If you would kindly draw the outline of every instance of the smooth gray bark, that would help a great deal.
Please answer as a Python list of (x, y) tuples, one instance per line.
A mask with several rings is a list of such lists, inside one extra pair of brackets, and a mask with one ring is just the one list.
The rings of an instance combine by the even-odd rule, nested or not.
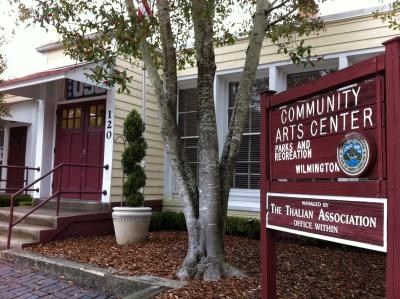
[[(257, 0), (257, 11), (254, 18), (253, 30), (249, 40), (243, 77), (240, 82), (239, 93), (236, 99), (236, 105), (230, 125), (230, 129), (221, 162), (219, 157), (213, 87), (216, 68), (213, 40), (214, 34), (213, 28), (214, 8), (214, 0), (193, 0), (191, 3), (195, 40), (196, 61), (198, 70), (197, 85), (197, 95), (199, 106), (199, 181), (197, 189), (194, 176), (188, 164), (178, 133), (176, 119), (177, 82), (176, 51), (174, 47), (174, 37), (171, 29), (170, 8), (167, 0), (157, 0), (157, 5), (159, 16), (161, 45), (164, 62), (164, 73), (165, 83), (160, 75), (157, 64), (144, 37), (141, 42), (140, 48), (143, 60), (155, 88), (160, 112), (161, 131), (176, 179), (177, 188), (183, 203), (183, 209), (187, 224), (189, 241), (187, 254), (182, 266), (177, 274), (180, 279), (188, 279), (192, 277), (198, 277), (207, 280), (217, 280), (222, 277), (243, 276), (241, 272), (228, 264), (225, 259), (223, 239), (227, 212), (227, 202), (233, 177), (233, 173), (243, 131), (244, 123), (247, 117), (251, 91), (260, 56), (262, 44), (264, 38), (269, 5), (269, 1), (263, 0)], [(126, 0), (129, 14), (136, 13), (131, 0)]]

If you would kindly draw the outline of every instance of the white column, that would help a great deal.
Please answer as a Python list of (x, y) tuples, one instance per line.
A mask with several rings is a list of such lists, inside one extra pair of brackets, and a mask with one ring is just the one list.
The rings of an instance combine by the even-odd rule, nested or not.
[(339, 61), (338, 66), (339, 70), (342, 69), (346, 68), (346, 67), (350, 66), (348, 57), (346, 55), (342, 55), (340, 56), (339, 57)]
[(287, 82), (286, 73), (283, 72), (279, 67), (275, 66), (271, 66), (270, 68), (269, 66), (269, 89), (272, 90), (279, 92), (286, 90), (287, 86)]
[(111, 200), (111, 194), (112, 168), (112, 162), (114, 146), (114, 129), (115, 125), (114, 121), (115, 105), (115, 89), (107, 90), (106, 106), (105, 133), (104, 152), (104, 156), (103, 165), (108, 165), (108, 169), (103, 169), (103, 175), (102, 190), (106, 190), (107, 194), (102, 196), (102, 202), (109, 203)]
[[(44, 128), (45, 106), (45, 105), (43, 100), (38, 100), (37, 120), (36, 131), (36, 150), (35, 157), (34, 161), (35, 161), (34, 166), (36, 167), (40, 167), (40, 171), (35, 171), (34, 174), (34, 178), (35, 180), (39, 178), (42, 174), (43, 172), (43, 167), (42, 162), (43, 158)], [(39, 195), (35, 192), (34, 196), (41, 195), (39, 196), (44, 196), (41, 189)], [(36, 184), (35, 183), (34, 188), (40, 188), (40, 182)]]
[[(3, 165), (8, 165), (8, 159), (9, 143), (9, 139), (10, 131), (8, 126), (4, 126), (4, 139), (3, 158)], [(4, 180), (8, 179), (7, 178), (7, 169), (5, 168), (3, 168), (1, 174), (1, 178)], [(1, 188), (6, 188), (6, 183), (8, 182), (5, 181), (1, 182)]]
[(172, 170), (169, 158), (166, 151), (164, 149), (164, 188), (163, 192), (164, 194), (164, 198), (172, 198), (172, 196), (174, 189), (174, 181), (175, 179)]
[[(31, 108), (32, 117), (32, 121), (28, 128), (27, 134), (26, 157), (26, 161), (25, 165), (36, 168), (36, 167), (40, 167), (40, 164), (37, 164), (36, 157), (37, 150), (39, 145), (37, 144), (38, 130), (38, 112), (40, 101), (35, 100), (32, 104)], [(34, 181), (37, 173), (40, 173), (35, 170), (29, 170), (28, 173), (28, 184)], [(35, 192), (29, 192), (33, 197), (39, 195)]]
[(221, 157), (223, 151), (223, 147), (225, 142), (226, 135), (228, 128), (228, 124), (229, 120), (227, 120), (228, 99), (225, 95), (225, 81), (219, 77), (221, 76), (216, 75), (214, 81), (214, 101), (216, 117), (217, 131), (219, 151), (219, 156)]

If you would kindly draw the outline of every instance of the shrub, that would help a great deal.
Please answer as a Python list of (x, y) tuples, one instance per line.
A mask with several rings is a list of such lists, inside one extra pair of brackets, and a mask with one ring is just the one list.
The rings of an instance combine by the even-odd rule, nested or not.
[(154, 212), (152, 215), (149, 231), (171, 230), (187, 230), (185, 218), (183, 213), (179, 212), (165, 211), (167, 212)]
[(140, 115), (136, 110), (132, 110), (125, 119), (124, 124), (124, 134), (127, 144), (127, 146), (122, 155), (122, 163), (123, 171), (127, 178), (123, 185), (123, 194), (125, 198), (127, 206), (136, 207), (143, 206), (144, 198), (143, 194), (139, 190), (146, 185), (146, 176), (143, 168), (140, 164), (146, 154), (147, 145), (145, 139), (142, 137), (145, 127)]
[[(8, 195), (0, 195), (0, 207), (9, 207), (10, 205), (10, 196)], [(16, 201), (15, 204), (16, 206)]]
[(21, 194), (16, 197), (16, 203), (17, 201), (18, 205), (21, 205), (21, 203), (24, 203), (24, 205), (28, 205), (32, 204), (32, 200), (33, 200), (32, 196), (27, 194)]
[(32, 204), (32, 202), (26, 201), (20, 201), (19, 203), (18, 201), (18, 206), (31, 206)]
[[(14, 206), (28, 206), (32, 204), (32, 196), (25, 194), (21, 194), (14, 198)], [(2, 194), (0, 196), (0, 207), (9, 207), (10, 205), (10, 195)]]
[[(257, 218), (242, 217), (228, 216), (226, 224), (226, 235), (239, 236), (246, 237), (255, 239), (259, 239), (260, 235), (260, 222)], [(184, 214), (181, 212), (177, 212), (167, 211), (165, 212), (157, 212), (153, 213), (150, 225), (150, 231), (173, 230), (186, 230), (186, 224)]]
[(234, 236), (241, 236), (250, 238), (255, 239), (260, 239), (260, 223), (259, 219), (255, 218), (243, 217), (232, 216), (228, 216), (226, 223), (226, 234)]

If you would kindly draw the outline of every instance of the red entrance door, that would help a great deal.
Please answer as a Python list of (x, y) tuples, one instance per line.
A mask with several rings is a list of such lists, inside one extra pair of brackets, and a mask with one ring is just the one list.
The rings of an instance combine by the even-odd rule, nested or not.
[[(55, 166), (61, 163), (71, 163), (78, 164), (99, 165), (103, 164), (104, 149), (105, 111), (105, 100), (99, 101), (85, 102), (60, 106), (57, 112), (57, 126), (55, 156)], [(58, 180), (61, 179), (61, 190), (69, 193), (63, 193), (61, 197), (77, 199), (100, 199), (100, 194), (90, 194), (84, 192), (101, 192), (103, 168), (72, 166), (63, 168), (63, 174), (56, 173), (53, 188), (55, 192), (58, 188)]]
[[(13, 166), (25, 166), (26, 144), (27, 131), (27, 127), (20, 127), (10, 128), (10, 132), (8, 153), (8, 157), (7, 164)], [(13, 193), (24, 187), (24, 169), (9, 168), (7, 172), (7, 193)]]

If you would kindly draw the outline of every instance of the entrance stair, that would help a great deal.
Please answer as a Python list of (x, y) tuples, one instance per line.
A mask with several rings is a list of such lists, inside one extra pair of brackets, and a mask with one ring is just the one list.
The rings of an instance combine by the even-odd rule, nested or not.
[[(75, 236), (102, 234), (113, 232), (113, 228), (110, 205), (96, 201), (90, 201), (67, 199), (60, 199), (60, 211), (59, 216), (56, 216), (56, 200), (51, 200), (12, 228), (11, 248), (22, 248), (28, 246), (47, 242), (52, 240)], [(9, 207), (0, 209), (0, 249), (6, 248), (9, 216)], [(13, 221), (22, 217), (33, 207), (15, 207)], [(42, 201), (39, 199), (33, 201), (33, 205), (37, 205)]]

